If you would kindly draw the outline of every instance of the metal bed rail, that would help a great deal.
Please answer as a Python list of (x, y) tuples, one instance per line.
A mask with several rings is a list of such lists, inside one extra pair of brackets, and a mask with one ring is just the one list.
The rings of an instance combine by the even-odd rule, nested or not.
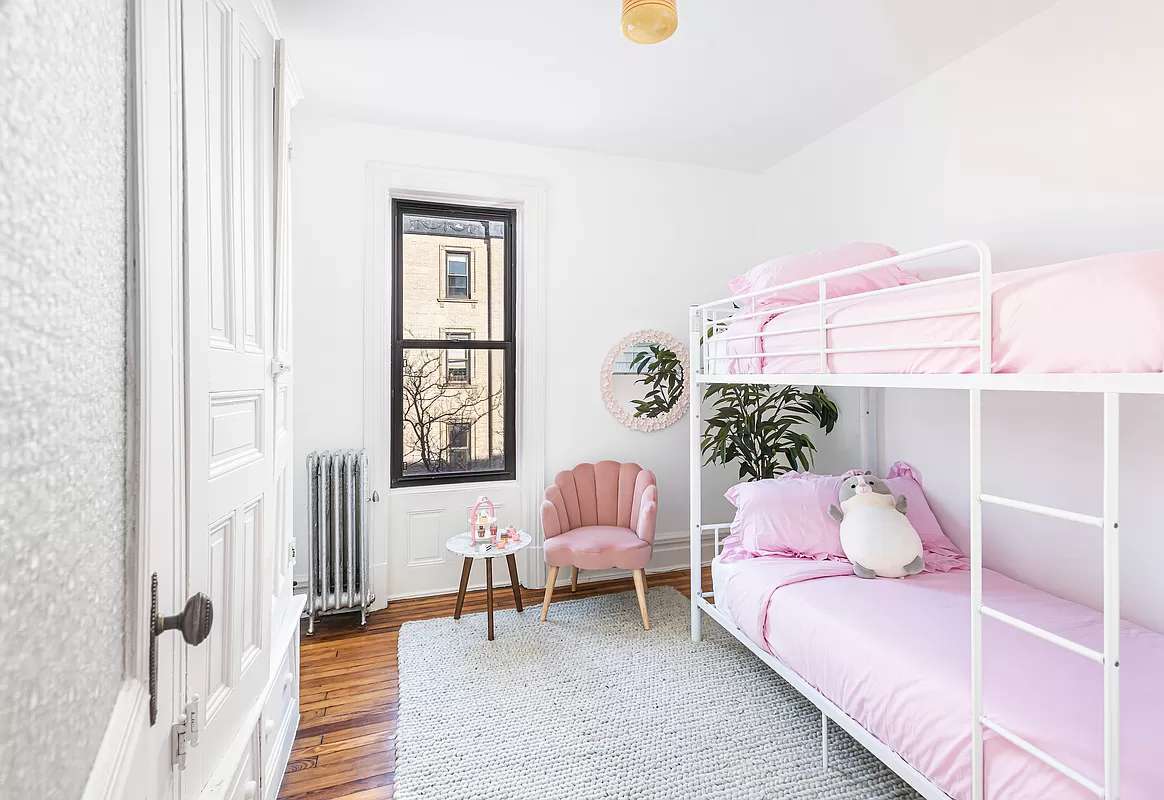
[[(989, 249), (982, 243), (962, 240), (904, 254), (707, 303), (692, 307), (692, 316), (698, 318), (699, 342), (693, 342), (692, 354), (698, 352), (700, 367), (726, 361), (744, 362), (769, 356), (818, 356), (820, 375), (829, 374), (828, 356), (835, 354), (940, 349), (979, 348), (980, 372), (989, 373), (992, 366), (992, 269)], [(931, 341), (861, 347), (834, 348), (829, 346), (829, 332), (835, 329), (870, 326), (879, 324), (977, 314), (980, 321), (978, 339), (962, 341)], [(827, 315), (829, 306), (936, 286), (974, 280), (979, 282), (979, 303), (974, 306), (931, 310), (875, 317), (859, 321), (831, 323)], [(977, 258), (977, 268), (971, 272), (845, 296), (828, 297), (828, 281), (889, 266), (921, 260), (963, 250), (971, 250)], [(763, 331), (761, 327), (750, 333), (726, 333), (731, 323), (774, 315), (772, 310), (756, 310), (757, 303), (782, 291), (810, 286), (817, 287), (818, 298), (814, 301), (781, 307), (780, 313), (809, 308), (818, 308), (818, 324), (776, 331)], [(818, 332), (816, 348), (767, 352), (761, 349), (761, 341), (777, 337), (810, 332)], [(755, 353), (712, 353), (725, 342), (753, 340)], [(744, 376), (732, 375), (733, 382), (747, 381)]]

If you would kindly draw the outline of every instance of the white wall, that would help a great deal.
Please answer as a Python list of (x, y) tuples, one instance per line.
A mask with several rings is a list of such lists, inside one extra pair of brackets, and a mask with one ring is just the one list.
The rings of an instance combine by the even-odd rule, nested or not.
[(124, 661), (126, 494), (126, 261), (125, 4), (101, 0), (10, 0), (0, 3), (0, 554), (0, 798), (77, 798), (81, 794), (122, 683)]
[[(363, 320), (366, 163), (373, 161), (536, 178), (547, 182), (546, 336), (548, 404), (545, 434), (546, 478), (579, 462), (607, 458), (640, 463), (658, 473), (660, 496), (659, 534), (687, 531), (688, 492), (687, 419), (663, 432), (638, 434), (623, 427), (604, 409), (597, 373), (608, 349), (625, 334), (640, 328), (661, 328), (686, 341), (686, 307), (724, 293), (724, 281), (750, 266), (755, 242), (748, 229), (747, 205), (757, 178), (743, 173), (409, 131), (312, 115), (309, 98), (296, 110), (293, 139), (294, 227), (295, 458), (300, 465), (311, 450), (363, 445)], [(306, 474), (296, 469), (296, 533), (306, 542)]]
[[(959, 238), (980, 238), (990, 245), (999, 269), (1017, 268), (1103, 253), (1164, 247), (1164, 5), (1153, 0), (1065, 0), (844, 126), (766, 173), (760, 188), (758, 246), (771, 256), (856, 239), (886, 242), (904, 251)], [(1094, 513), (1100, 509), (1100, 402), (1094, 397), (992, 395), (984, 401), (986, 490)], [(1164, 632), (1164, 596), (1159, 591), (1160, 564), (1164, 563), (1164, 521), (1154, 507), (1160, 473), (1158, 452), (1164, 430), (1164, 399), (1132, 397), (1124, 400), (1122, 520), (1125, 616)], [(964, 548), (968, 538), (968, 399), (960, 393), (887, 392), (882, 460), (908, 459), (922, 471), (930, 499), (948, 533)], [(986, 565), (1057, 593), (1097, 607), (1101, 601), (1098, 539), (1094, 531), (992, 508), (987, 516)]]

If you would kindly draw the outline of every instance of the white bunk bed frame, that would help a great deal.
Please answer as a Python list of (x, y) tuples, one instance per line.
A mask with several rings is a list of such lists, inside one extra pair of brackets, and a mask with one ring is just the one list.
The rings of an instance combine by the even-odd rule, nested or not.
[[(1121, 394), (1164, 394), (1164, 373), (1052, 374), (992, 374), (992, 270), (989, 249), (979, 242), (958, 241), (782, 285), (691, 307), (690, 376), (695, 387), (708, 384), (767, 384), (861, 388), (861, 450), (865, 468), (875, 469), (876, 422), (872, 390), (888, 388), (931, 388), (965, 390), (970, 394), (970, 494), (972, 762), (972, 800), (984, 800), (983, 729), (988, 729), (1101, 797), (1115, 800), (1120, 797), (1119, 752), (1120, 581), (1119, 562), (1119, 400)], [(983, 391), (1037, 391), (1103, 394), (1103, 516), (1095, 516), (982, 493), (981, 398)], [(982, 509), (984, 504), (998, 505), (1099, 528), (1103, 537), (1104, 651), (1100, 652), (982, 604)], [(987, 616), (1102, 665), (1104, 701), (1104, 782), (1102, 786), (984, 715), (982, 677), (982, 617)], [(787, 666), (750, 639), (714, 603), (713, 592), (702, 592), (702, 545), (705, 532), (714, 534), (714, 555), (719, 553), (720, 535), (731, 523), (703, 524), (701, 502), (701, 409), (693, 402), (690, 421), (691, 489), (690, 499), (691, 619), (692, 640), (700, 642), (702, 614), (708, 614), (822, 711), (822, 762), (828, 766), (828, 722), (830, 718), (929, 800), (947, 800), (949, 796)], [(971, 307), (875, 318), (859, 323), (827, 323), (829, 305), (944, 283), (979, 281), (979, 303)], [(830, 374), (827, 355), (835, 353), (878, 352), (942, 348), (979, 348), (979, 374)], [(827, 331), (837, 328), (977, 313), (980, 323), (977, 341), (929, 342), (855, 348), (829, 348)], [(717, 363), (763, 357), (759, 347), (755, 355), (715, 353), (717, 344), (734, 339), (755, 339), (819, 330), (818, 346), (812, 351), (775, 351), (771, 355), (820, 355), (820, 372), (807, 374), (730, 374), (713, 369)], [(977, 257), (977, 269), (963, 274), (836, 298), (827, 297), (827, 280), (968, 249)], [(755, 310), (755, 301), (778, 291), (815, 284), (819, 286), (819, 299), (792, 308), (819, 307), (819, 324), (812, 328), (739, 335), (723, 334), (729, 321), (774, 313)], [(745, 302), (751, 307), (742, 312), (736, 305)]]

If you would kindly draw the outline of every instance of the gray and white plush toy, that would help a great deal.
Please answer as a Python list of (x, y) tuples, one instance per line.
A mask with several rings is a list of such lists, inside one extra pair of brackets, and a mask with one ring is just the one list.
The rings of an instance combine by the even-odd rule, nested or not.
[(830, 504), (828, 511), (831, 517), (840, 523), (840, 542), (847, 558), (852, 562), (855, 574), (862, 578), (886, 577), (899, 578), (922, 572), (925, 567), (921, 539), (906, 516), (907, 502), (904, 494), (894, 498), (885, 482), (866, 471), (862, 474), (853, 473), (845, 476), (839, 490), (839, 507)]

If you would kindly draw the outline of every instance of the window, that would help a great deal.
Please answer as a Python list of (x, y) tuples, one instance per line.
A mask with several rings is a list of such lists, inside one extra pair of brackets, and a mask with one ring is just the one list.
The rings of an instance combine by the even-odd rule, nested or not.
[(470, 299), (469, 271), (470, 255), (465, 252), (455, 252), (445, 251), (445, 297), (449, 299)]
[[(511, 480), (516, 477), (516, 316), (516, 213), (513, 209), (481, 208), (398, 200), (393, 202), (391, 399), (391, 486), (434, 485), (470, 481)], [(451, 299), (473, 300), (469, 302), (444, 302)]]
[[(470, 357), (469, 349), (450, 349), (446, 351), (445, 380), (447, 384), (471, 384)], [(463, 341), (470, 340), (473, 336), (468, 332), (446, 332), (445, 338), (452, 341)]]
[(642, 353), (650, 353), (650, 345), (645, 343), (640, 343), (629, 346), (614, 359), (612, 375), (639, 375), (638, 370), (632, 364), (635, 357)]
[(463, 470), (469, 467), (471, 456), (471, 441), (472, 423), (463, 421), (456, 421), (448, 423), (447, 438), (447, 447), (450, 465), (454, 468)]

